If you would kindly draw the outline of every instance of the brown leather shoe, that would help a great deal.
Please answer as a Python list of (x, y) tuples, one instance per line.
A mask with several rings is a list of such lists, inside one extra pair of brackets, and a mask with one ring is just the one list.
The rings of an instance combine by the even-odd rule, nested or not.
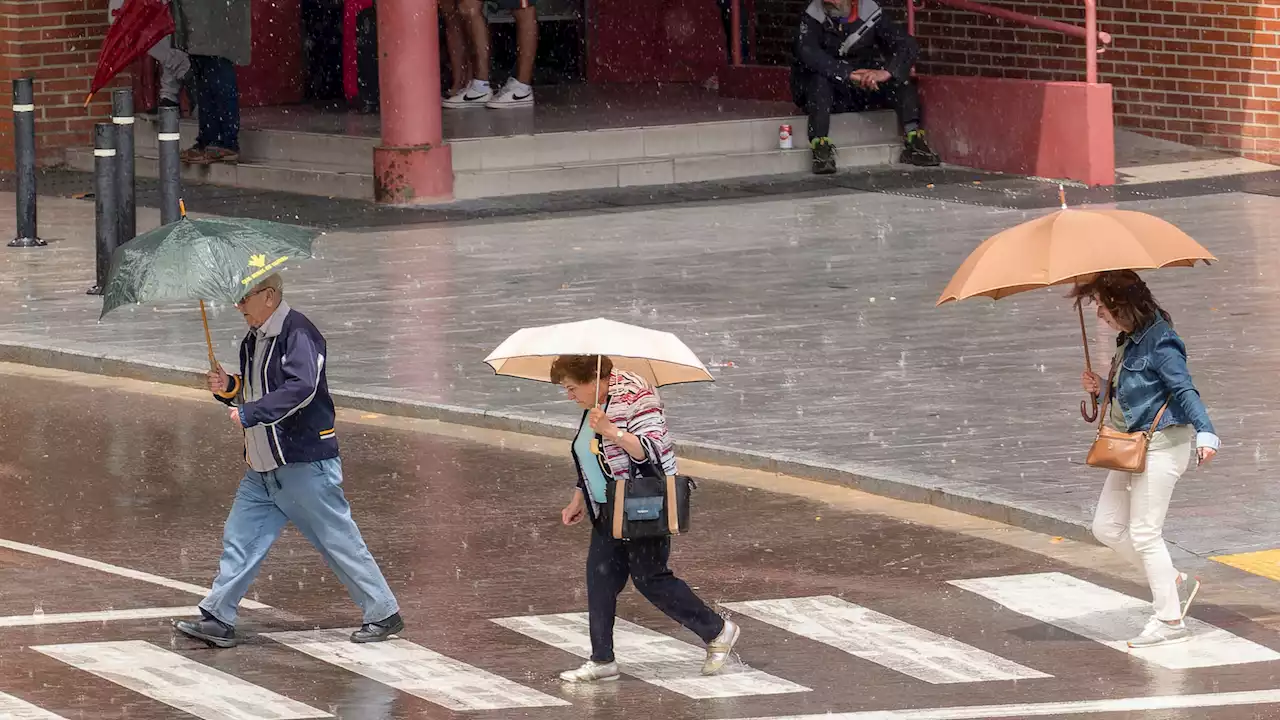
[(194, 146), (180, 153), (180, 158), (181, 162), (189, 164), (203, 164), (206, 154), (206, 148), (199, 146)]
[(217, 163), (221, 163), (234, 164), (238, 162), (238, 152), (213, 146), (205, 148), (200, 158), (189, 161), (191, 164), (200, 165), (209, 165)]

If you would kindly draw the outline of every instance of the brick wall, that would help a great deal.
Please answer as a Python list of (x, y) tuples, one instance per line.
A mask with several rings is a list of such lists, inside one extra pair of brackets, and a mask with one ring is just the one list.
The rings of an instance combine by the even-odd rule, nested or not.
[[(0, 104), (0, 169), (13, 169), (11, 86), (13, 78), (34, 76), (38, 159), (43, 164), (55, 164), (62, 161), (64, 148), (92, 144), (92, 126), (110, 115), (110, 92), (100, 93), (89, 108), (82, 107), (97, 61), (99, 48), (107, 30), (107, 0), (0, 0), (0, 78), (5, 101)], [(117, 78), (116, 84), (128, 81), (128, 72)]]
[[(1190, 2), (1179, 0), (1101, 0), (1098, 12), (1099, 29), (1113, 34), (1114, 42), (1099, 58), (1099, 80), (1114, 85), (1116, 124), (1171, 141), (1212, 147), (1280, 164), (1280, 0), (1224, 0), (1216, 2)], [(950, 10), (925, 0), (926, 10), (917, 14), (917, 34), (923, 49), (919, 72), (1052, 80), (1084, 80), (1084, 41), (983, 16)], [(992, 0), (989, 4), (1078, 25), (1085, 21), (1081, 0)]]

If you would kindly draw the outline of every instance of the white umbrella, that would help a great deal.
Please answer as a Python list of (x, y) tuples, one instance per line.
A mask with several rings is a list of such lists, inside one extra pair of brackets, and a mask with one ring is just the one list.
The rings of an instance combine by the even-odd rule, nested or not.
[(561, 355), (610, 356), (616, 369), (630, 371), (644, 378), (654, 387), (689, 382), (715, 381), (693, 352), (673, 334), (598, 318), (592, 320), (523, 329), (514, 333), (485, 359), (496, 374), (549, 382), (551, 365)]

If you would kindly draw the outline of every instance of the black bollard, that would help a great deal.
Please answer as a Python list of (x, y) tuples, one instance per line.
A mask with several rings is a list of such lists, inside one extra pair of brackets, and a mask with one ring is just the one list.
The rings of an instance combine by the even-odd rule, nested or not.
[(120, 243), (126, 242), (137, 235), (135, 199), (135, 132), (132, 89), (126, 88), (114, 90), (112, 97), (112, 120), (115, 126), (116, 172), (119, 209), (118, 219), (120, 224), (118, 239)]
[(8, 246), (24, 248), (46, 246), (45, 242), (37, 237), (37, 202), (34, 107), (34, 91), (32, 78), (13, 79), (13, 106), (17, 193), (16, 205), (17, 211), (17, 234)]
[(96, 285), (87, 292), (91, 295), (101, 295), (105, 288), (111, 256), (118, 243), (120, 224), (118, 214), (119, 208), (116, 190), (117, 174), (117, 152), (115, 146), (116, 132), (114, 123), (100, 123), (95, 126), (94, 173), (95, 177)]
[(180, 149), (180, 109), (176, 107), (160, 107), (159, 112), (159, 131), (157, 136), (159, 151), (159, 165), (161, 200), (161, 224), (166, 225), (180, 220), (181, 176)]

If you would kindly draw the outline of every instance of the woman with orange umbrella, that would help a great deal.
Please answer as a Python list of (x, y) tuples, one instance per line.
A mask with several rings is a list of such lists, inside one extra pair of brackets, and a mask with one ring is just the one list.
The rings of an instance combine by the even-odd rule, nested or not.
[(1143, 570), (1151, 589), (1155, 613), (1141, 634), (1127, 643), (1132, 649), (1182, 642), (1191, 636), (1183, 620), (1199, 589), (1199, 581), (1175, 569), (1163, 538), (1163, 526), (1175, 485), (1188, 466), (1193, 445), (1200, 465), (1213, 460), (1220, 443), (1188, 368), (1185, 345), (1174, 329), (1170, 318), (1135, 271), (1101, 272), (1094, 280), (1074, 287), (1071, 297), (1096, 303), (1098, 317), (1120, 334), (1107, 385), (1099, 376), (1087, 370), (1082, 377), (1083, 388), (1102, 402), (1101, 422), (1119, 433), (1146, 432), (1147, 444), (1141, 473), (1112, 469), (1106, 479), (1091, 527), (1096, 538)]

